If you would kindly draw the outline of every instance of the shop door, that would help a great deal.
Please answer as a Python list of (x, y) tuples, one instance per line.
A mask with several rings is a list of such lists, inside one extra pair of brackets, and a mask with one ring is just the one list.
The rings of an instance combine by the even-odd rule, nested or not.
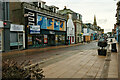
[(72, 41), (72, 40), (70, 35), (70, 45)]
[(18, 33), (18, 49), (23, 49), (23, 33)]
[(55, 45), (55, 35), (49, 35), (48, 38), (48, 42), (49, 40), (48, 45), (53, 46)]

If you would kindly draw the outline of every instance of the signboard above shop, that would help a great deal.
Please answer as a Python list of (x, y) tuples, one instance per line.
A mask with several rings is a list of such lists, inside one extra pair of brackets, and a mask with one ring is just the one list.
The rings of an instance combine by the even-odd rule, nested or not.
[(39, 25), (35, 26), (36, 25), (30, 25), (30, 34), (40, 34), (40, 26)]
[(10, 31), (23, 32), (24, 30), (24, 26), (22, 25), (11, 24)]

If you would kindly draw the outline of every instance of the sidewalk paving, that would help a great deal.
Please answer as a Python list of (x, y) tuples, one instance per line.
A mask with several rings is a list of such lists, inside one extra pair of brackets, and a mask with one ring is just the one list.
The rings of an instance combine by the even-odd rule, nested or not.
[[(110, 61), (105, 60), (108, 59), (104, 56), (98, 56), (97, 54), (97, 50), (85, 50), (85, 51), (78, 53), (80, 54), (75, 54), (75, 55), (68, 58), (66, 58), (66, 59), (56, 63), (50, 65), (45, 67), (43, 67), (44, 73), (46, 78), (97, 78), (95, 79), (100, 78), (118, 78), (118, 69), (117, 64), (118, 66), (117, 59), (117, 53), (111, 53), (110, 59), (112, 60)], [(109, 64), (106, 65), (106, 61), (107, 63), (109, 62)], [(104, 70), (108, 72), (106, 72), (104, 74)], [(107, 71), (106, 69), (107, 66)], [(105, 74), (106, 73), (108, 74)]]

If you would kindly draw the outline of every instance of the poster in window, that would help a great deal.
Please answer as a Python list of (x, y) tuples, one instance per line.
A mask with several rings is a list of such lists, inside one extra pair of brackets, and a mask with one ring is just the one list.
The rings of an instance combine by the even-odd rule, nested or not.
[(60, 23), (60, 29), (61, 31), (65, 31), (65, 23), (66, 22), (62, 21)]
[(60, 21), (54, 20), (54, 30), (59, 30), (60, 25)]
[(47, 29), (47, 18), (43, 16), (38, 15), (37, 18), (37, 25), (40, 25), (41, 27), (41, 29)]
[(32, 45), (32, 35), (28, 35), (28, 45)]
[(47, 29), (54, 30), (54, 19), (50, 18), (48, 18), (47, 21)]
[(45, 45), (47, 42), (48, 44), (47, 35), (44, 35), (44, 41)]

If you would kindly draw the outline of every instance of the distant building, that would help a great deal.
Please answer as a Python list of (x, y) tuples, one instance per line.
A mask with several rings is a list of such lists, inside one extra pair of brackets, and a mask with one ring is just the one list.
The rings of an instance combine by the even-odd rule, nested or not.
[(59, 11), (59, 13), (63, 15), (67, 15), (67, 39), (68, 39), (70, 44), (74, 44), (75, 42), (75, 26), (73, 22), (73, 14), (72, 16), (73, 12), (73, 11), (69, 9), (66, 9), (66, 6), (64, 9)]
[[(74, 39), (75, 41), (73, 42), (78, 43), (82, 42), (83, 38), (83, 37), (82, 33), (83, 35), (82, 30), (82, 15), (71, 10), (66, 8), (66, 6), (64, 9), (59, 11), (61, 14), (66, 15), (68, 16), (68, 20), (69, 20), (69, 14), (73, 15), (72, 16), (72, 22), (74, 23), (74, 27), (75, 33), (74, 32), (75, 36), (74, 38), (76, 39)], [(68, 39), (72, 39), (70, 38), (69, 37), (70, 35), (68, 33), (68, 35)], [(68, 28), (67, 31), (69, 33), (70, 32)], [(68, 27), (69, 29), (69, 26)], [(73, 36), (71, 36), (71, 37), (72, 37)], [(70, 41), (71, 43), (71, 40)]]
[(117, 4), (117, 10), (116, 8), (117, 11), (116, 16), (115, 16), (117, 21), (116, 22), (116, 33), (117, 39), (120, 45), (120, 32), (119, 34), (120, 28), (120, 1), (118, 1)]

